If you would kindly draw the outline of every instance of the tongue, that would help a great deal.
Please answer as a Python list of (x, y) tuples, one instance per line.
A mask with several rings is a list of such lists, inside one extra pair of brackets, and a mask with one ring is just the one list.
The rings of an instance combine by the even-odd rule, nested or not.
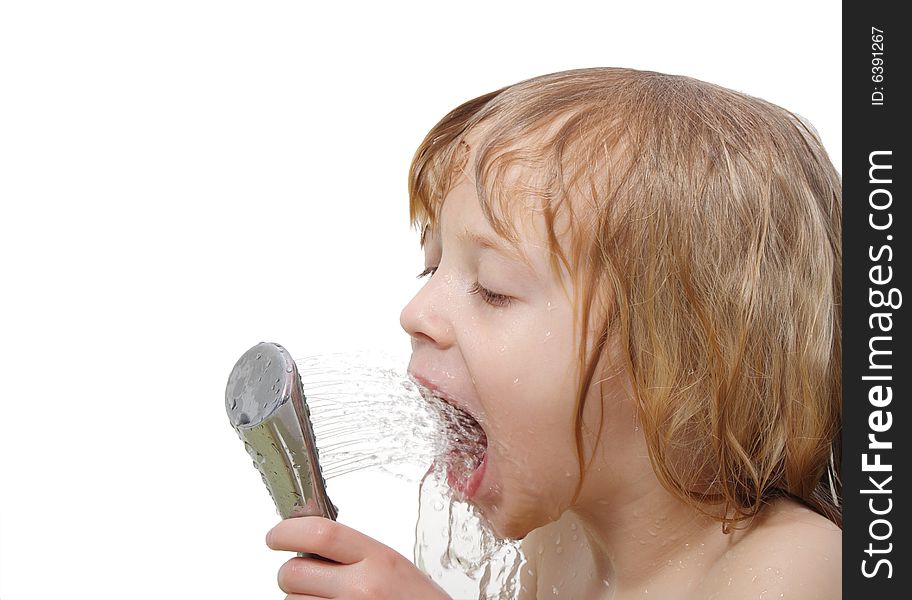
[(464, 496), (470, 495), (471, 482), (478, 477), (473, 477), (478, 471), (485, 457), (485, 451), (481, 450), (481, 455), (469, 455), (454, 449), (446, 456), (447, 476), (447, 481), (450, 487)]
[(446, 434), (445, 446), (441, 448), (449, 485), (455, 490), (465, 494), (473, 474), (477, 472), (483, 461), (487, 447), (486, 434), (475, 419), (468, 413), (447, 402), (438, 396), (432, 395), (429, 399), (436, 408)]

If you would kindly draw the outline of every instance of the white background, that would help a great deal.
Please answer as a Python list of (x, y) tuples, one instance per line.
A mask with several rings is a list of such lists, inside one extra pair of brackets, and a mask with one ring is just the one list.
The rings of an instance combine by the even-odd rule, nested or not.
[[(223, 391), (232, 364), (250, 345), (263, 340), (282, 342), (295, 356), (362, 348), (408, 353), (408, 338), (398, 325), (399, 311), (421, 284), (413, 278), (423, 267), (415, 233), (409, 229), (405, 176), (412, 154), (431, 125), (460, 102), (530, 76), (586, 66), (626, 66), (694, 76), (770, 100), (809, 118), (841, 171), (841, 10), (838, 2), (767, 1), (751, 6), (736, 2), (474, 2), (156, 2), (0, 2), (0, 309), (2, 430), (0, 434), (0, 599), (281, 599), (274, 573), (289, 556), (268, 551), (262, 539), (278, 518), (224, 412)], [(341, 520), (411, 556), (418, 489), (375, 474), (330, 482)]]

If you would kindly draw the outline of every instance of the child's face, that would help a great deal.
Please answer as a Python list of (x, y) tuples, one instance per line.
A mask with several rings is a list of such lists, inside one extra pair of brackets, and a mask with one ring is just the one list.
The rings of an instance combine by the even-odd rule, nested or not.
[[(532, 266), (465, 238), (473, 232), (510, 248), (491, 228), (482, 213), (473, 184), (463, 177), (446, 197), (438, 230), (427, 234), (425, 249), (425, 266), (438, 269), (401, 313), (401, 325), (411, 335), (413, 352), (408, 372), (442, 391), (456, 404), (477, 418), (486, 433), (488, 445), (482, 479), (471, 499), (501, 536), (520, 538), (530, 531), (555, 519), (569, 506), (579, 476), (573, 424), (577, 374), (577, 350), (573, 335), (573, 311), (569, 300), (551, 268), (543, 218), (539, 213), (523, 221), (521, 246)], [(474, 292), (476, 283), (491, 292), (511, 297), (509, 305), (493, 306), (486, 302), (486, 291)], [(598, 403), (598, 398), (587, 401), (590, 407)], [(487, 300), (503, 302), (488, 295)]]

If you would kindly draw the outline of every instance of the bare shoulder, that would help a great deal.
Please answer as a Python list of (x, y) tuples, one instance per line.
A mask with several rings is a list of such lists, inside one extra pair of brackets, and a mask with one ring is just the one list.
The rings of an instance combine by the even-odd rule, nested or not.
[(704, 586), (706, 593), (721, 598), (791, 598), (797, 600), (831, 600), (841, 598), (841, 529), (827, 519), (791, 500), (778, 500), (764, 511), (747, 530), (736, 534), (736, 540), (713, 568)]

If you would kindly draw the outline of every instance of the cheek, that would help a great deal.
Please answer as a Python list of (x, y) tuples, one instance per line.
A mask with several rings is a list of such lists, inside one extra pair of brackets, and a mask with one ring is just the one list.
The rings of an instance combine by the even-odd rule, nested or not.
[(527, 328), (518, 330), (523, 333), (505, 341), (494, 340), (480, 349), (482, 358), (476, 371), (476, 387), (492, 426), (495, 441), (520, 447), (531, 443), (538, 449), (565, 457), (564, 448), (575, 448), (573, 420), (575, 414), (576, 380), (575, 356), (570, 341), (571, 334), (559, 326), (532, 320)]
[(517, 387), (502, 396), (502, 402), (491, 408), (492, 428), (489, 438), (489, 445), (493, 446), (500, 473), (506, 480), (512, 482), (514, 490), (527, 489), (529, 494), (551, 493), (570, 482), (575, 484), (578, 471), (575, 438), (573, 426), (573, 404), (571, 395), (562, 392), (556, 387), (541, 388), (530, 385)]

